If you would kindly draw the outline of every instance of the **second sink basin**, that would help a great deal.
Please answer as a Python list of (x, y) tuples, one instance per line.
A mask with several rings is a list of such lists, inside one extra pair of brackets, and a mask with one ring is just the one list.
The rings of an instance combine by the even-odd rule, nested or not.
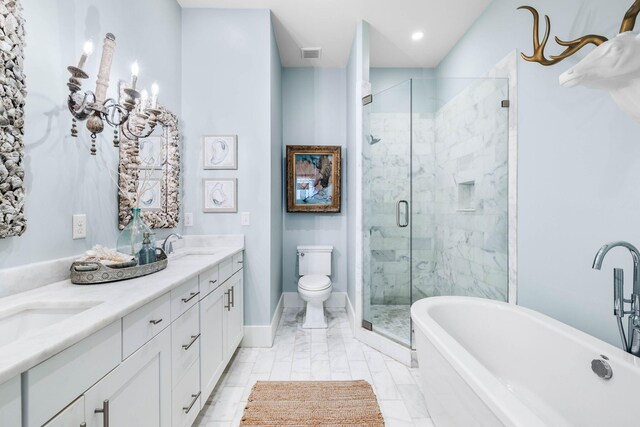
[(0, 312), (0, 347), (4, 346), (18, 340), (29, 336), (43, 329), (89, 309), (101, 303), (93, 301), (89, 302), (55, 302), (43, 301), (41, 302), (31, 302)]

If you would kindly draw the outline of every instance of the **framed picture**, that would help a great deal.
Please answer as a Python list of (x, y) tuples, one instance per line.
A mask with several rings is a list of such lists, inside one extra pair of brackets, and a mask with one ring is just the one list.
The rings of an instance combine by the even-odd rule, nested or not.
[(237, 179), (233, 178), (225, 179), (209, 179), (205, 178), (203, 181), (203, 212), (208, 213), (224, 213), (237, 212)]
[(237, 135), (220, 135), (216, 136), (203, 136), (203, 168), (206, 170), (234, 170), (238, 168), (237, 161)]
[(287, 212), (338, 213), (341, 209), (341, 146), (287, 146)]
[(161, 169), (163, 164), (163, 137), (160, 135), (153, 135), (139, 140), (139, 149), (140, 169)]
[(151, 179), (139, 180), (138, 184), (139, 206), (142, 211), (158, 211), (162, 209), (162, 180), (158, 178), (149, 178)]

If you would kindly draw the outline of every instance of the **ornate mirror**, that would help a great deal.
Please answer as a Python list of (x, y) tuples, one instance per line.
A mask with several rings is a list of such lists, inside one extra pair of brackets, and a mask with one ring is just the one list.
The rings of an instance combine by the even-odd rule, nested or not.
[(144, 221), (151, 228), (173, 228), (177, 226), (179, 219), (180, 147), (180, 138), (178, 128), (178, 120), (175, 114), (162, 106), (157, 107), (161, 112), (158, 117), (158, 123), (153, 132), (148, 137), (137, 140), (128, 139), (121, 131), (120, 135), (119, 154), (120, 158), (119, 165), (119, 228), (123, 230), (132, 218), (132, 208), (139, 207)]

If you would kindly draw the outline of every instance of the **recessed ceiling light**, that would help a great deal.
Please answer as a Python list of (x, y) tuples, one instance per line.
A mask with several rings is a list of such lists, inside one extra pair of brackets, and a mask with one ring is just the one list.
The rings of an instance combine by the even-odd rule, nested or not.
[(414, 32), (411, 37), (415, 41), (421, 40), (424, 36), (424, 33), (421, 31), (416, 31), (418, 32)]

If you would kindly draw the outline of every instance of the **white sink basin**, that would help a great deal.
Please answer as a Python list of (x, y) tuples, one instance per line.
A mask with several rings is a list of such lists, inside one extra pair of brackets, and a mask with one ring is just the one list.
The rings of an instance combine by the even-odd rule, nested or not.
[(173, 260), (173, 261), (189, 256), (201, 256), (214, 255), (220, 251), (219, 249), (205, 248), (183, 248), (178, 250), (174, 253), (169, 255), (168, 257), (170, 261)]
[(71, 302), (61, 302), (35, 301), (5, 310), (0, 313), (0, 348), (17, 340), (22, 339), (40, 331), (43, 329), (89, 309), (101, 303), (93, 301)]

